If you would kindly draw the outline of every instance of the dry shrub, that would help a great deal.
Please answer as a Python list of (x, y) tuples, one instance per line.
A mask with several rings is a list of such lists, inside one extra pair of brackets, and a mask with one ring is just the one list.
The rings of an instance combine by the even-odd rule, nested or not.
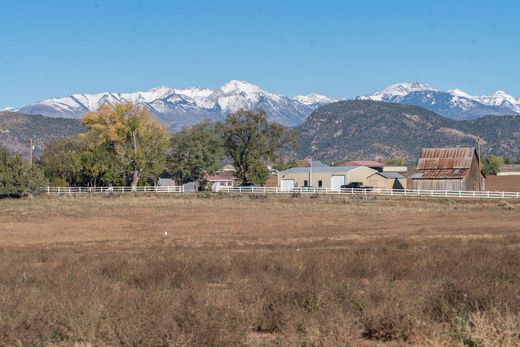
[[(166, 199), (130, 200), (124, 199), (84, 200), (81, 209), (71, 206), (72, 199), (28, 202), (36, 205), (29, 211), (18, 202), (4, 208), (0, 226), (0, 236), (12, 237), (8, 224), (16, 226), (22, 241), (3, 244), (0, 250), (0, 345), (113, 346), (288, 346), (390, 346), (404, 345), (441, 346), (446, 345), (517, 346), (520, 316), (520, 238), (508, 223), (499, 234), (496, 230), (453, 235), (450, 223), (432, 227), (426, 226), (432, 215), (465, 218), (466, 214), (501, 213), (505, 222), (514, 221), (516, 211), (497, 210), (495, 204), (484, 207), (475, 204), (405, 203), (389, 209), (387, 201), (321, 201), (317, 199), (292, 199), (288, 202), (273, 202), (263, 198), (254, 201), (245, 197), (232, 199)], [(101, 224), (90, 224), (89, 233), (97, 233), (98, 239), (57, 242), (55, 236), (73, 222), (89, 223), (108, 214)], [(419, 227), (409, 235), (386, 221), (396, 221), (395, 210), (417, 212), (414, 220), (402, 220), (403, 228)], [(48, 229), (46, 236), (54, 241), (41, 244), (26, 244), (26, 233), (43, 242), (42, 232), (33, 230), (35, 225)], [(225, 208), (233, 211), (233, 218), (223, 217)], [(341, 213), (330, 213), (328, 204), (333, 204)], [(59, 237), (67, 237), (75, 230), (68, 230)], [(298, 217), (288, 221), (287, 212)], [(42, 219), (48, 223), (33, 224)]]

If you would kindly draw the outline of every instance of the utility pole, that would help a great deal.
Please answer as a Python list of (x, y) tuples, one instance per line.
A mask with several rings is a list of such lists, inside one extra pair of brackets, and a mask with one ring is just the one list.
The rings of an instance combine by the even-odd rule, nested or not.
[(32, 167), (33, 157), (33, 152), (34, 146), (33, 148), (33, 143), (32, 139), (29, 139), (29, 167)]
[(480, 135), (477, 135), (477, 140), (476, 138), (477, 144), (477, 153), (478, 159), (479, 177), (479, 190), (482, 190), (482, 179), (481, 174), (482, 176), (481, 158), (480, 139)]

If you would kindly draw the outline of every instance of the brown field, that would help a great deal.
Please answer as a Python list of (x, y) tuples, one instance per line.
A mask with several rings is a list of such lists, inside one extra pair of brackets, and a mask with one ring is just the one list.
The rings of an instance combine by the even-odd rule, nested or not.
[(520, 176), (488, 176), (486, 179), (486, 190), (495, 191), (518, 192), (520, 192)]
[(240, 197), (222, 198), (217, 195), (212, 198), (182, 197), (40, 198), (24, 200), (0, 200), (0, 346), (87, 346), (394, 346), (409, 345), (432, 346), (520, 346), (520, 204), (512, 202), (482, 202), (364, 199), (353, 197), (289, 198), (281, 199)]

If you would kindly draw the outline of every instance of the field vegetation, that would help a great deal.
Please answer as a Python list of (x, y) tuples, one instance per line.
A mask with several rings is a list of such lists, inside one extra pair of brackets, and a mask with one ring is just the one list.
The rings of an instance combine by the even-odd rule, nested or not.
[(511, 346), (520, 345), (520, 204), (508, 202), (465, 202), (364, 199), (353, 197), (301, 197), (273, 198), (240, 196), (232, 197), (198, 195), (190, 198), (172, 196), (47, 198), (0, 200), (0, 346), (13, 346), (304, 346)]

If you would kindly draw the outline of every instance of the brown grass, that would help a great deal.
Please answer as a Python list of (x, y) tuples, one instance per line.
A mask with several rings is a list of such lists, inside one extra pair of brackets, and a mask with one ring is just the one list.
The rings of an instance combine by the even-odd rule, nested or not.
[(254, 346), (380, 346), (421, 345), (520, 346), (520, 205), (513, 202), (467, 202), (390, 200), (335, 197), (277, 199), (217, 196), (213, 198), (161, 197), (66, 198), (0, 201), (0, 345), (34, 345), (233, 346), (247, 345)]

